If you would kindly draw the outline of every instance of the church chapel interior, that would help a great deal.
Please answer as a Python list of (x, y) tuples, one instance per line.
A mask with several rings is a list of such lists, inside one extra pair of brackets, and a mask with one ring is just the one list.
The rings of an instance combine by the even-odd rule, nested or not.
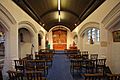
[(0, 0), (0, 80), (120, 80), (120, 0)]

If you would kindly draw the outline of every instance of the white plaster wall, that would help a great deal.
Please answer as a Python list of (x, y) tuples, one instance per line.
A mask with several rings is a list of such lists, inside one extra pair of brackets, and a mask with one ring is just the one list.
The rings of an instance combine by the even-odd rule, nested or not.
[(31, 49), (32, 43), (26, 43), (28, 42), (24, 43), (20, 43), (21, 49), (20, 47), (21, 53), (20, 58), (22, 58), (26, 57), (26, 54), (31, 54)]
[[(33, 45), (32, 40), (33, 36), (31, 34), (28, 30), (22, 29), (18, 32), (23, 34), (23, 42), (19, 42), (19, 58), (23, 58), (26, 57), (26, 54), (31, 54), (34, 48), (33, 46), (32, 48), (32, 43)], [(31, 51), (31, 49), (32, 49), (32, 50)]]
[(119, 63), (120, 59), (120, 42), (118, 43), (112, 43), (111, 50), (112, 48), (111, 57), (112, 65), (111, 69), (112, 67), (112, 72), (115, 73), (120, 73), (120, 68), (119, 70), (120, 66), (120, 61)]
[[(108, 54), (107, 47), (108, 49), (108, 31), (104, 28), (102, 24), (100, 24), (100, 50), (99, 50), (101, 54), (102, 54), (107, 57), (106, 55)], [(105, 46), (101, 46), (101, 45), (104, 41), (107, 45)]]
[(109, 52), (107, 56), (109, 57), (109, 61), (110, 69), (111, 69), (113, 73), (120, 73), (120, 68), (119, 70), (120, 66), (120, 61), (119, 63), (120, 59), (120, 42), (113, 42), (113, 40), (112, 31), (119, 30), (120, 30), (120, 26), (119, 28), (120, 22), (116, 25), (114, 25), (111, 31), (110, 30), (108, 35), (109, 39), (109, 48), (108, 46), (109, 51), (108, 49)]
[(84, 50), (89, 52), (89, 54), (91, 54), (96, 53), (100, 55), (100, 51), (99, 53), (100, 48), (100, 44), (95, 42), (93, 43), (95, 44), (92, 44), (88, 43), (88, 39), (87, 32), (86, 32), (83, 37), (83, 49), (81, 50), (85, 51)]
[(70, 45), (73, 44), (73, 36), (72, 32), (68, 31), (67, 32), (67, 49), (69, 49)]
[(47, 33), (48, 35), (48, 40), (50, 45), (50, 49), (53, 49), (53, 40), (52, 31), (51, 31)]

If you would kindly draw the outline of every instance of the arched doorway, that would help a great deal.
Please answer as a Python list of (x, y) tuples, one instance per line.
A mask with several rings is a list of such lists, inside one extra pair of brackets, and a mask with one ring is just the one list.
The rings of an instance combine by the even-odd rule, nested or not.
[(18, 38), (19, 42), (18, 40), (19, 46), (19, 55), (18, 53), (19, 58), (22, 58), (26, 56), (26, 54), (31, 54), (32, 52), (32, 48), (34, 47), (32, 43), (32, 35), (29, 31), (28, 29), (24, 28), (20, 28), (18, 31), (19, 35), (18, 33), (19, 37), (18, 35), (19, 40)]
[(19, 58), (22, 58), (26, 56), (26, 54), (31, 54), (38, 50), (38, 46), (37, 42), (38, 44), (37, 39), (37, 34), (36, 36), (37, 31), (35, 27), (31, 22), (27, 21), (22, 21), (17, 24), (19, 24), (18, 29), (18, 54)]

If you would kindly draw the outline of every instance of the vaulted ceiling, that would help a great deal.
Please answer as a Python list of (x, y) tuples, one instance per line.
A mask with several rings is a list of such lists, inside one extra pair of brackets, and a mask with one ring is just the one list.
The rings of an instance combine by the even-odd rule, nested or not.
[[(36, 21), (48, 31), (53, 27), (57, 25), (62, 25), (68, 27), (71, 31), (76, 28), (77, 24), (78, 25), (85, 19), (96, 9), (106, 0), (60, 0), (60, 11), (58, 11), (58, 0), (12, 0), (20, 7)], [(59, 20), (58, 15), (60, 14), (60, 23)]]

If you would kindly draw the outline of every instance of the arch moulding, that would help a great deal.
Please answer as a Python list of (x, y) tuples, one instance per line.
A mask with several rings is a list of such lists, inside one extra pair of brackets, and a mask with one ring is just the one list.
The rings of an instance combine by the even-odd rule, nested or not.
[(41, 39), (43, 39), (44, 33), (41, 29), (38, 34), (40, 34)]
[(9, 11), (0, 3), (0, 13), (4, 14), (13, 25), (14, 23), (15, 25), (16, 21)]
[(110, 29), (119, 22), (120, 22), (120, 1), (110, 12), (103, 20), (102, 22), (104, 27), (109, 30)]
[(29, 30), (32, 34), (32, 35), (36, 33), (37, 33), (37, 31), (34, 25), (31, 23), (27, 21), (23, 21), (19, 23), (18, 24), (18, 29), (23, 28), (25, 28)]
[(90, 22), (85, 24), (80, 28), (82, 29), (79, 29), (78, 33), (82, 38), (82, 36), (84, 33), (84, 31), (90, 28), (98, 28), (99, 30), (99, 23), (95, 22)]

